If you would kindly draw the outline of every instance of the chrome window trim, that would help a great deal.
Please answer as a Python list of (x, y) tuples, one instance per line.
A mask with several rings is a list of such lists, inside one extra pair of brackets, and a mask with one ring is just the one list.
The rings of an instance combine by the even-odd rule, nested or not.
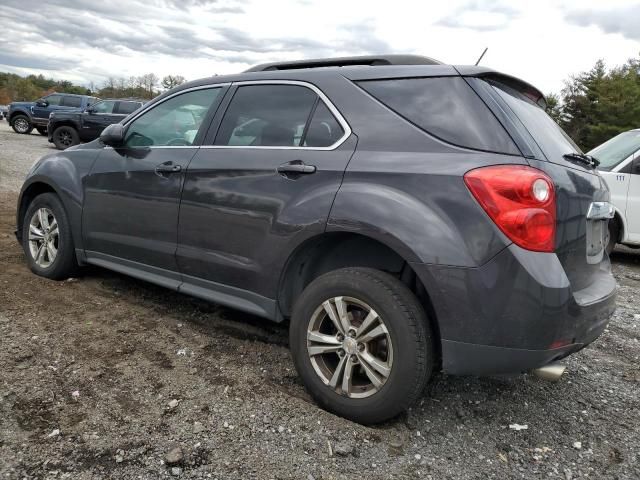
[(140, 111), (136, 113), (137, 114), (122, 124), (126, 127), (132, 122), (140, 116), (151, 110), (157, 106), (172, 98), (182, 94), (194, 91), (213, 88), (219, 88), (231, 85), (231, 82), (223, 82), (225, 83), (210, 84), (193, 87), (187, 89), (181, 90), (170, 95), (157, 102), (149, 104)]
[(232, 82), (232, 86), (262, 85), (295, 85), (308, 88), (318, 95), (318, 96), (324, 103), (343, 129), (344, 133), (334, 144), (326, 147), (285, 146), (263, 146), (223, 145), (201, 145), (200, 148), (207, 149), (249, 149), (288, 150), (315, 151), (327, 151), (334, 150), (343, 144), (352, 133), (351, 128), (342, 115), (324, 93), (316, 86), (308, 82), (293, 80), (249, 80), (245, 81)]

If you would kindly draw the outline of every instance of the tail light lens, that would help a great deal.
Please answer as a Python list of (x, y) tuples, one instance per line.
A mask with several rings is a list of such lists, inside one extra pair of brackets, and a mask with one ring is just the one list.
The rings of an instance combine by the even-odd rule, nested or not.
[(544, 252), (554, 252), (556, 225), (556, 213), (555, 192), (552, 180), (541, 171), (528, 166), (498, 165), (471, 170), (464, 175), (464, 181), (472, 194), (495, 223), (508, 238), (519, 246), (528, 250)]

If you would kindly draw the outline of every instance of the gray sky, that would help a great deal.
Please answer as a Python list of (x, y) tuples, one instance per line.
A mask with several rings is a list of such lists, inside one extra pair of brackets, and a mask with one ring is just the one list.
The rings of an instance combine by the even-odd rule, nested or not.
[(612, 0), (518, 1), (451, 0), (444, 2), (426, 1), (266, 0), (1, 0), (0, 17), (3, 33), (0, 39), (0, 70), (21, 73), (38, 73), (83, 84), (94, 81), (99, 87), (108, 76), (127, 76), (153, 72), (158, 75), (179, 74), (191, 79), (241, 71), (256, 63), (306, 58), (377, 53), (411, 53), (427, 55), (452, 64), (473, 64), (486, 45), (490, 48), (482, 64), (528, 80), (545, 92), (559, 91), (568, 76), (590, 68), (601, 57), (609, 65), (616, 65), (640, 54), (640, 1)]

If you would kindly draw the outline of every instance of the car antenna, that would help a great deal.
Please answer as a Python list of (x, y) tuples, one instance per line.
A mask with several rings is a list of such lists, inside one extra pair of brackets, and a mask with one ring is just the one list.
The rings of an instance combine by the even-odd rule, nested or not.
[(484, 56), (488, 49), (488, 47), (485, 47), (484, 51), (482, 53), (475, 64), (476, 67), (480, 62)]

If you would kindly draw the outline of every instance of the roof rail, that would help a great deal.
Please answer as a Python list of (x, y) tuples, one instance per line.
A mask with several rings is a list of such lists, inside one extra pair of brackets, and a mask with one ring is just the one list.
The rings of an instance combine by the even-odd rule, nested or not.
[(440, 65), (443, 63), (430, 57), (415, 55), (403, 55), (394, 54), (390, 55), (383, 55), (361, 56), (301, 60), (284, 62), (276, 62), (260, 64), (250, 68), (245, 72), (252, 72), (282, 70), (303, 69), (329, 67), (355, 66), (359, 65), (368, 66), (403, 65)]

